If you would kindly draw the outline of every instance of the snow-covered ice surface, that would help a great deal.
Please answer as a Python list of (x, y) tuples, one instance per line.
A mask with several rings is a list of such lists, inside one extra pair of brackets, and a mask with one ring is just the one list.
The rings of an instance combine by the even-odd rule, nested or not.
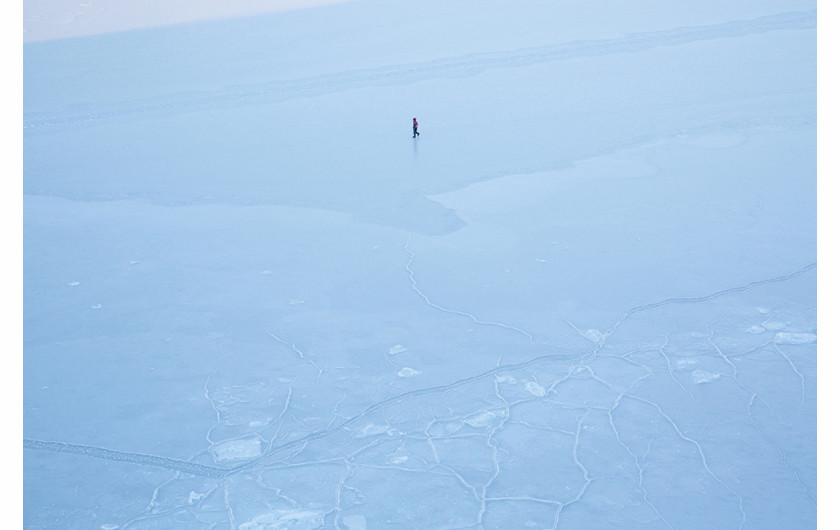
[[(342, 529), (533, 528), (812, 528), (816, 527), (816, 23), (815, 1), (691, 0), (685, 2), (360, 0), (297, 11), (24, 45), (23, 515), (25, 528), (338, 528)], [(411, 139), (411, 118), (417, 116), (421, 137)]]

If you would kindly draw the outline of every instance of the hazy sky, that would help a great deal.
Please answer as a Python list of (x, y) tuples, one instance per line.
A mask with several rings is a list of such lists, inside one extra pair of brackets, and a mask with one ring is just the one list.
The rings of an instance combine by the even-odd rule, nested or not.
[(139, 2), (135, 0), (23, 0), (23, 42), (40, 41), (179, 23), (200, 20), (240, 16), (302, 8), (335, 3), (348, 0), (237, 0), (233, 2), (225, 0), (144, 0)]

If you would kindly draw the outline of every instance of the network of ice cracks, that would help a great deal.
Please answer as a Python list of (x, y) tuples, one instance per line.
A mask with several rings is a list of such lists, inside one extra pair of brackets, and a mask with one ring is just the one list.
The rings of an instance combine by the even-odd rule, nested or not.
[[(565, 323), (592, 346), (584, 351), (540, 355), (496, 367), (461, 380), (423, 387), (374, 403), (350, 418), (338, 412), (344, 397), (336, 397), (332, 411), (307, 402), (307, 395), (329, 383), (330, 370), (282, 337), (268, 333), (297, 356), (296, 377), (233, 382), (216, 373), (205, 380), (205, 396), (217, 419), (206, 431), (207, 450), (185, 461), (72, 445), (32, 447), (168, 468), (173, 475), (155, 489), (146, 509), (120, 524), (103, 523), (102, 529), (131, 528), (347, 528), (651, 528), (752, 527), (764, 525), (773, 515), (761, 500), (774, 487), (785, 488), (816, 505), (815, 470), (808, 459), (810, 439), (802, 439), (803, 451), (792, 445), (790, 433), (811, 414), (816, 366), (815, 309), (789, 302), (763, 306), (777, 290), (814, 280), (814, 264), (788, 276), (765, 280), (696, 298), (671, 299), (631, 309), (608, 330), (583, 330)], [(411, 344), (395, 344), (382, 354), (398, 378), (422, 377)], [(414, 255), (406, 245), (410, 258), (406, 266), (413, 290), (433, 308), (457, 318), (471, 318), (477, 329), (495, 327), (533, 339), (525, 330), (481, 320), (472, 314), (435, 305), (418, 285), (411, 265)]]
[[(543, 335), (521, 324), (489, 320), (478, 307), (450, 307), (430, 294), (434, 280), (414, 266), (416, 249), (409, 238), (405, 246), (404, 284), (430, 314), (471, 326), (476, 344), (487, 335), (510, 337), (495, 361), (476, 356), (473, 369), (451, 378), (435, 378), (427, 356), (446, 358), (449, 352), (427, 352), (406, 337), (370, 354), (379, 360), (362, 379), (347, 381), (329, 357), (312, 354), (287, 330), (264, 330), (289, 362), (285, 377), (235, 377), (218, 371), (204, 378), (203, 396), (215, 419), (206, 425), (206, 448), (184, 460), (56, 441), (24, 440), (24, 449), (79, 455), (130, 465), (117, 468), (163, 476), (138, 510), (135, 502), (116, 496), (99, 502), (100, 517), (84, 519), (104, 530), (154, 528), (316, 529), (597, 528), (792, 528), (798, 516), (802, 527), (810, 527), (816, 508), (816, 309), (812, 302), (817, 266), (690, 298), (664, 299), (628, 309), (612, 325), (596, 330), (568, 320), (556, 325), (576, 341), (547, 343)], [(402, 391), (395, 382), (411, 382), (412, 390)], [(394, 385), (373, 393), (370, 387)]]

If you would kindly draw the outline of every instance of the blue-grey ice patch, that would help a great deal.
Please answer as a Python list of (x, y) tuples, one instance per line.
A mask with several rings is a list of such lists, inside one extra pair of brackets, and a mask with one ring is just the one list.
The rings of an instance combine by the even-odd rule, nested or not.
[(414, 377), (422, 374), (422, 372), (409, 367), (404, 367), (397, 372), (397, 376), (405, 378), (410, 377)]
[(80, 283), (79, 281), (72, 281), (67, 284), (67, 285), (71, 287), (77, 286), (81, 284)]
[(695, 384), (702, 384), (711, 382), (716, 380), (720, 378), (720, 374), (716, 373), (708, 372), (703, 370), (697, 369), (692, 372), (692, 378)]
[(349, 515), (342, 518), (342, 524), (349, 530), (367, 530), (366, 518), (361, 515)]
[(535, 396), (540, 397), (544, 397), (546, 394), (546, 389), (534, 381), (530, 381), (525, 384), (525, 389), (530, 393)]
[(242, 530), (292, 529), (299, 530), (311, 530), (322, 526), (323, 513), (309, 510), (273, 510), (273, 511), (260, 515), (245, 523), (239, 525), (237, 529)]
[(97, 310), (102, 308), (102, 304), (101, 304), (98, 303), (91, 306), (91, 309)]
[(272, 271), (268, 270), (262, 270), (264, 271), (260, 271), (260, 275), (266, 276), (270, 276), (272, 273)]
[(780, 344), (789, 344), (793, 345), (812, 344), (817, 342), (817, 335), (813, 333), (798, 333), (778, 332), (775, 337), (775, 343)]

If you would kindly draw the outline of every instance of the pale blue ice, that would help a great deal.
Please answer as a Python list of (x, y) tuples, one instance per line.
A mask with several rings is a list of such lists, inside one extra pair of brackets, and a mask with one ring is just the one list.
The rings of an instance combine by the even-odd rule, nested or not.
[(816, 527), (817, 221), (817, 18), (815, 1), (545, 1), (359, 0), (309, 9), (25, 44), (23, 50), (23, 523), (30, 529), (478, 529), (804, 529)]

